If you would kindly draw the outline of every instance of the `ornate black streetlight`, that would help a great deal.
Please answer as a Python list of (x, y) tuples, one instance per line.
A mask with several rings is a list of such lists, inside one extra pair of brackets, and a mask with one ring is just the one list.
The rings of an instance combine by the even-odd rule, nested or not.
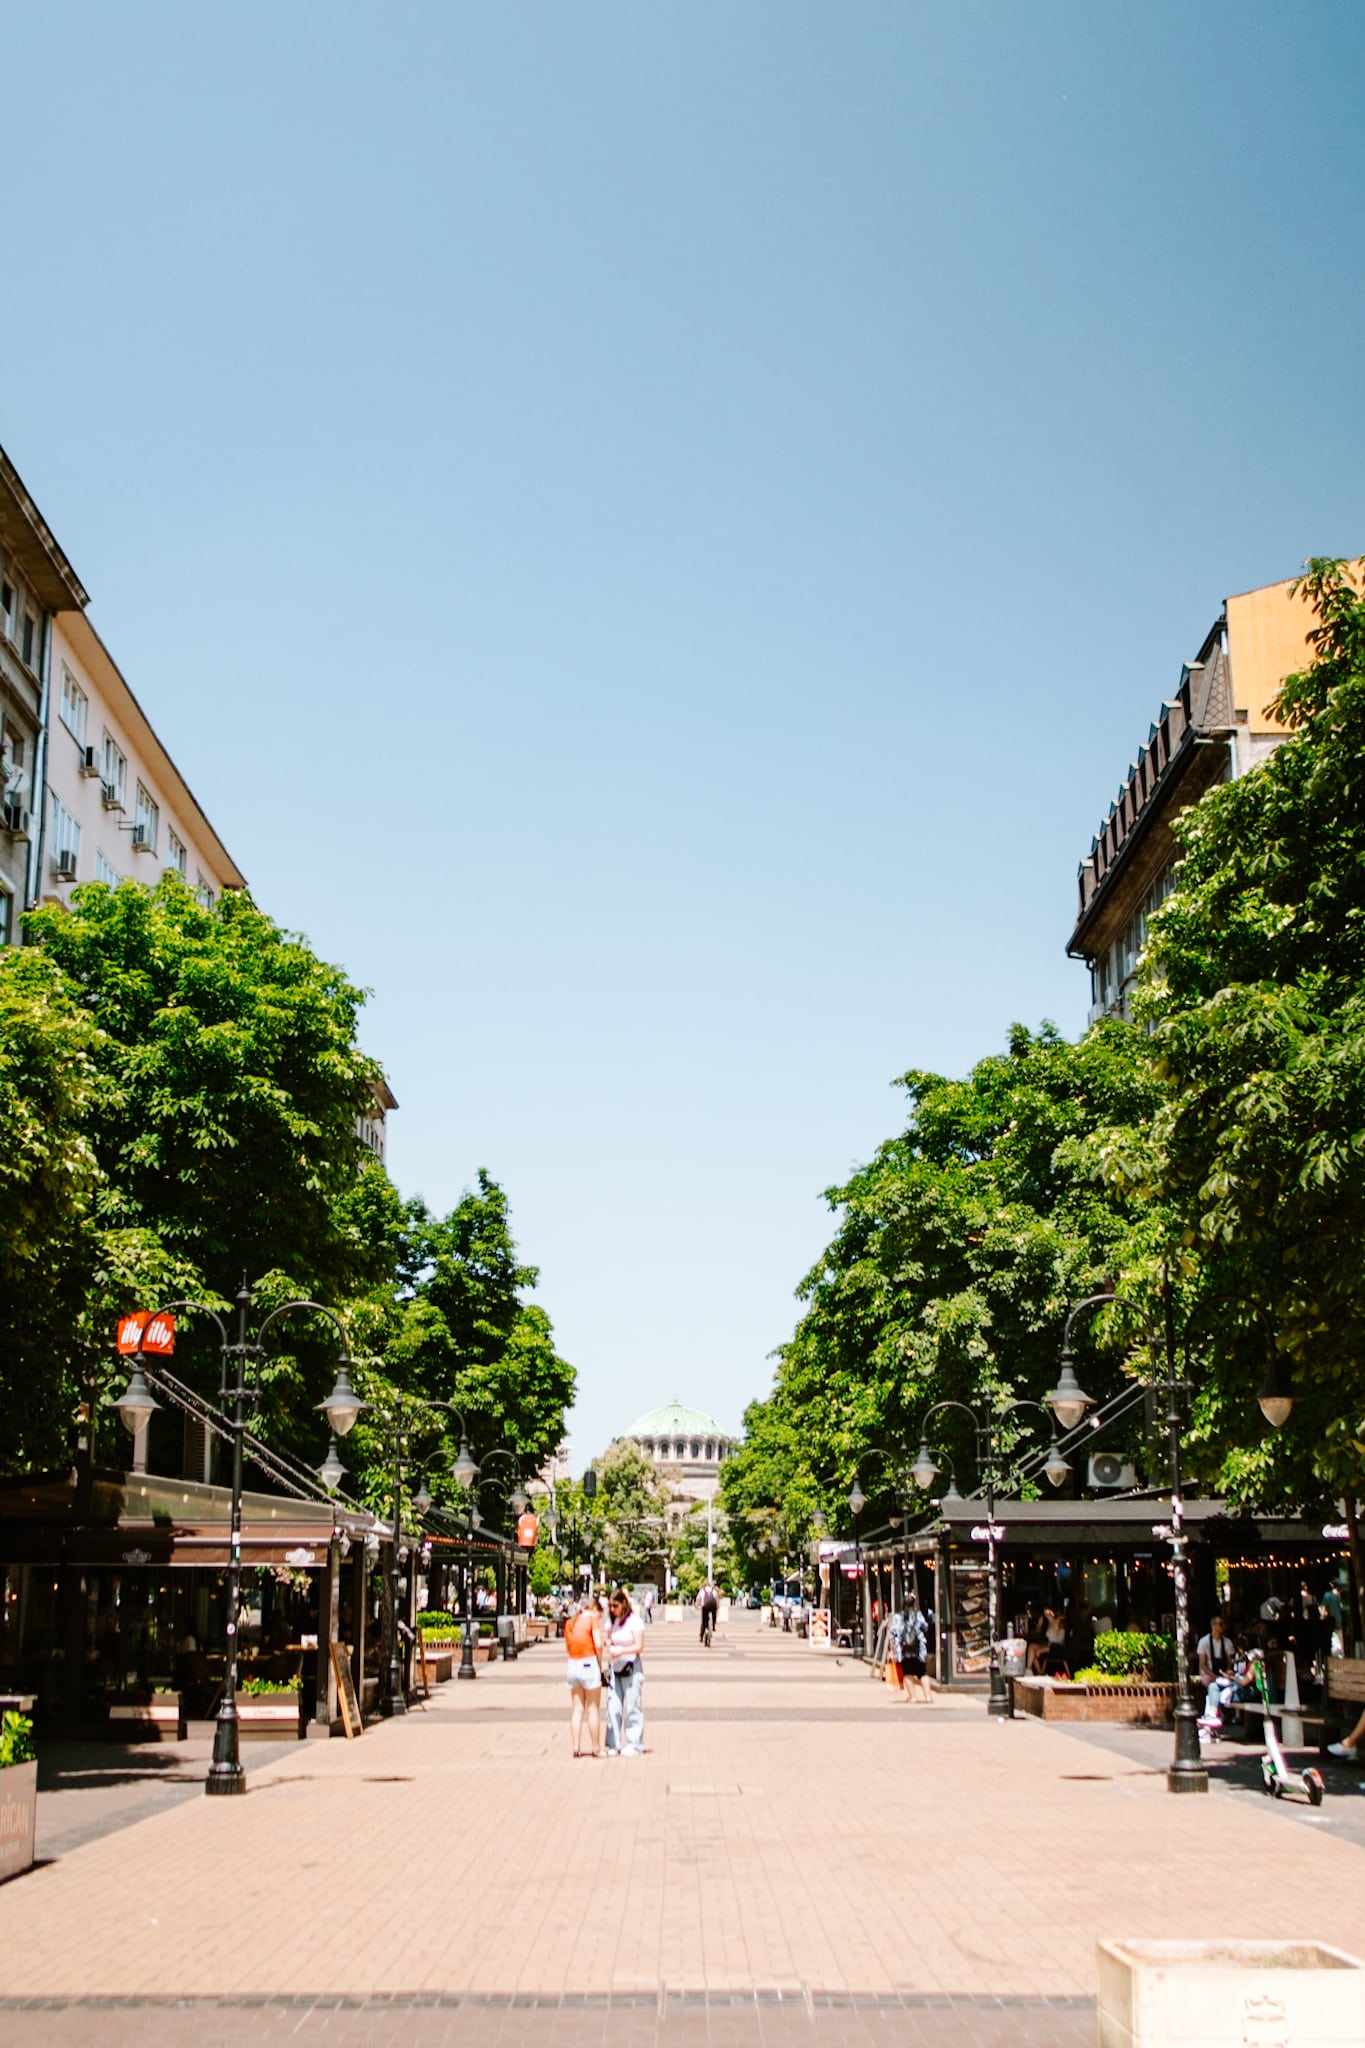
[(487, 1465), (500, 1458), (508, 1458), (517, 1474), (506, 1498), (514, 1513), (519, 1514), (527, 1503), (513, 1454), (500, 1449), (488, 1453), (481, 1468), (476, 1466), (471, 1477), (466, 1482), (470, 1496), (466, 1517), (465, 1612), (461, 1630), (461, 1657), (456, 1676), (460, 1680), (476, 1679), (475, 1652), (478, 1625), (474, 1589), (473, 1543), (475, 1534), (483, 1527), (483, 1518), (478, 1506), (478, 1496), (484, 1485), (495, 1483), (485, 1476)]
[[(1009, 1415), (1026, 1408), (1048, 1413), (1042, 1402), (1016, 1398), (994, 1408), (984, 1404), (980, 1412), (957, 1400), (938, 1401), (927, 1413), (922, 1424), (920, 1447), (910, 1473), (917, 1486), (927, 1492), (940, 1470), (930, 1449), (929, 1436), (935, 1416), (952, 1409), (966, 1415), (975, 1433), (978, 1473), (985, 1486), (987, 1513), (986, 1525), (989, 1695), (987, 1712), (996, 1719), (1010, 1716), (1010, 1705), (999, 1657), (997, 1544), (1003, 1531), (995, 1521), (995, 1494), (997, 1480), (995, 1426)], [(1059, 1447), (1054, 1433), (1049, 1455), (1043, 1469), (1052, 1484), (1062, 1484), (1071, 1469)], [(955, 1490), (950, 1463), (950, 1481)]]
[[(389, 1405), (366, 1403), (356, 1396), (344, 1366), (330, 1395), (320, 1405), (334, 1433), (328, 1456), (318, 1475), (331, 1490), (344, 1474), (336, 1451), (335, 1435), (347, 1433), (363, 1410), (374, 1409), (380, 1428), (388, 1433), (393, 1475), (393, 1499), (388, 1599), (384, 1618), (386, 1639), (383, 1656), (386, 1678), (379, 1711), (387, 1719), (407, 1713), (397, 1612), (402, 1594), (403, 1539), (401, 1522), (403, 1473), (412, 1432), (407, 1417), (420, 1413), (453, 1415), (460, 1428), (460, 1448), (452, 1467), (452, 1476), (463, 1485), (479, 1470), (469, 1450), (467, 1425), (461, 1412), (451, 1403), (396, 1393)], [(425, 1481), (413, 1504), (424, 1514), (432, 1502)]]
[[(1168, 1791), (1179, 1794), (1208, 1792), (1209, 1778), (1199, 1750), (1198, 1718), (1191, 1694), (1188, 1665), (1188, 1578), (1181, 1457), (1179, 1397), (1193, 1390), (1189, 1372), (1189, 1334), (1204, 1310), (1227, 1301), (1251, 1308), (1270, 1335), (1265, 1310), (1252, 1299), (1229, 1295), (1210, 1297), (1196, 1307), (1186, 1324), (1184, 1334), (1186, 1377), (1179, 1378), (1173, 1294), (1168, 1274), (1163, 1276), (1163, 1323), (1161, 1329), (1138, 1303), (1105, 1291), (1087, 1297), (1072, 1307), (1065, 1322), (1058, 1384), (1047, 1399), (1064, 1431), (1076, 1426), (1093, 1403), (1076, 1383), (1070, 1337), (1077, 1317), (1104, 1307), (1124, 1309), (1137, 1319), (1148, 1341), (1152, 1367), (1150, 1385), (1168, 1398), (1167, 1428), (1171, 1486), (1171, 1521), (1168, 1529), (1153, 1530), (1170, 1542), (1175, 1597), (1177, 1701), (1174, 1716), (1174, 1755), (1167, 1774)], [(1256, 1398), (1267, 1421), (1274, 1427), (1282, 1427), (1291, 1414), (1294, 1398), (1272, 1343), (1268, 1347), (1266, 1373)], [(1165, 1374), (1158, 1366), (1164, 1356)]]
[[(243, 1794), (247, 1786), (240, 1758), (236, 1685), (241, 1553), (241, 1511), (246, 1402), (260, 1397), (259, 1372), (267, 1331), (285, 1315), (302, 1311), (323, 1315), (335, 1325), (340, 1341), (337, 1389), (342, 1390), (335, 1417), (328, 1415), (337, 1434), (344, 1435), (361, 1407), (349, 1386), (349, 1355), (343, 1326), (333, 1311), (310, 1299), (289, 1300), (267, 1313), (253, 1339), (248, 1337), (247, 1318), (254, 1296), (244, 1279), (235, 1299), (237, 1310), (237, 1341), (231, 1341), (224, 1321), (215, 1308), (195, 1300), (177, 1300), (163, 1305), (143, 1325), (144, 1335), (159, 1318), (186, 1311), (206, 1313), (219, 1330), (222, 1367), (220, 1400), (232, 1403), (228, 1420), (233, 1446), (224, 1687), (215, 1727), (214, 1748), (205, 1788), (210, 1796)], [(115, 1406), (136, 1438), (158, 1406), (147, 1386), (146, 1371), (155, 1379), (156, 1365), (144, 1355), (141, 1340), (133, 1359), (128, 1388)]]

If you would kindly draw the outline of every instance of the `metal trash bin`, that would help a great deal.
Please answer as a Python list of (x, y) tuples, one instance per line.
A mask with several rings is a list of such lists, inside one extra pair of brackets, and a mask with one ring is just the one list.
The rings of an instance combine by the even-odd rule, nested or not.
[(496, 1622), (497, 1639), (501, 1647), (503, 1661), (515, 1660), (518, 1654), (518, 1650), (515, 1638), (515, 1625), (511, 1615), (498, 1615)]

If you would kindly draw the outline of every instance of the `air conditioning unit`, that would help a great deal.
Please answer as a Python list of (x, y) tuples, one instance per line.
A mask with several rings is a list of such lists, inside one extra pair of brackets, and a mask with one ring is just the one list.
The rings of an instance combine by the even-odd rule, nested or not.
[(30, 811), (20, 805), (6, 805), (3, 810), (3, 827), (13, 837), (20, 840), (27, 840), (30, 835)]
[(75, 881), (77, 870), (76, 854), (68, 848), (62, 848), (55, 853), (53, 864), (54, 873), (57, 879), (64, 881)]
[(79, 765), (81, 774), (90, 777), (98, 776), (101, 772), (101, 767), (96, 755), (96, 749), (92, 746), (87, 746), (81, 750)]
[(102, 783), (102, 800), (105, 809), (122, 811), (123, 806), (116, 785), (106, 781)]
[(146, 825), (135, 825), (132, 829), (132, 835), (131, 842), (134, 849), (142, 851), (153, 851), (153, 844)]
[(1134, 1464), (1115, 1452), (1097, 1452), (1091, 1454), (1088, 1463), (1088, 1483), (1092, 1489), (1100, 1491), (1129, 1491), (1137, 1486), (1137, 1476)]

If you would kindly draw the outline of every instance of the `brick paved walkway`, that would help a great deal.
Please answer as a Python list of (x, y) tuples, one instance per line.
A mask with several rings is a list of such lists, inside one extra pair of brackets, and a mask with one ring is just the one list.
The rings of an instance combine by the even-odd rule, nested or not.
[(1207, 1800), (1172, 1800), (1159, 1770), (1032, 1722), (988, 1724), (978, 1703), (908, 1707), (850, 1663), (837, 1664), (741, 1615), (709, 1654), (685, 1630), (657, 1624), (647, 1642), (647, 1757), (607, 1763), (569, 1758), (562, 1653), (552, 1644), (441, 1692), (427, 1710), (371, 1730), (360, 1742), (300, 1745), (253, 1773), (245, 1801), (192, 1800), (89, 1843), (0, 1891), (4, 2037), (19, 2047), (296, 2040), (332, 2044), (486, 2042), (505, 2048), (671, 2048), (934, 2042), (940, 2048), (1074, 2048), (1093, 2037), (1093, 1947), (1100, 1934), (1316, 1935), (1358, 1952), (1365, 1946), (1365, 1858), (1355, 1845), (1217, 1791)]

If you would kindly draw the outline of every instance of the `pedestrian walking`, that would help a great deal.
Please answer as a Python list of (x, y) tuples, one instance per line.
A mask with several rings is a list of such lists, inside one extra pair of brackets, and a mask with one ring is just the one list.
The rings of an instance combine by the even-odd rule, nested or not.
[(703, 1645), (709, 1646), (710, 1637), (714, 1634), (718, 1615), (719, 1596), (718, 1590), (713, 1583), (708, 1580), (701, 1588), (698, 1598), (698, 1604), (700, 1611), (700, 1640)]
[(585, 1719), (590, 1755), (602, 1755), (601, 1705), (603, 1686), (602, 1660), (605, 1653), (605, 1633), (600, 1604), (595, 1594), (589, 1593), (575, 1606), (564, 1625), (564, 1638), (567, 1655), (567, 1676), (571, 1697), (571, 1736), (574, 1757), (584, 1754), (582, 1745)]
[(643, 1648), (644, 1628), (625, 1590), (618, 1588), (610, 1595), (607, 1646), (609, 1665), (609, 1688), (607, 1702), (607, 1753), (628, 1756), (643, 1754)]
[(927, 1680), (927, 1657), (928, 1635), (926, 1620), (914, 1593), (908, 1593), (901, 1610), (898, 1648), (903, 1688), (907, 1698), (912, 1698), (911, 1685), (918, 1685), (920, 1698), (927, 1704), (933, 1704), (933, 1695)]

